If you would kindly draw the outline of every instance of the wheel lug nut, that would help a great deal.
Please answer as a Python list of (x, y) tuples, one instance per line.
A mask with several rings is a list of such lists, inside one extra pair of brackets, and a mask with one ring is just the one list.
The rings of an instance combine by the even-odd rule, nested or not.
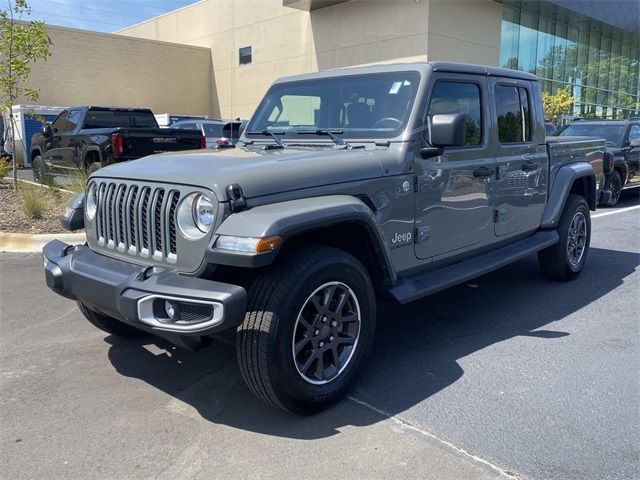
[(324, 342), (320, 341), (322, 342), (319, 342), (318, 346), (321, 348), (324, 346)]
[(313, 334), (314, 336), (318, 336), (320, 332), (317, 328), (316, 330), (314, 330)]
[(334, 340), (334, 336), (330, 336), (329, 339), (330, 342)]
[(331, 326), (333, 327), (336, 327), (338, 324), (336, 320), (334, 320), (331, 322)]
[(325, 317), (322, 318), (322, 323), (326, 323), (327, 322), (327, 318)]

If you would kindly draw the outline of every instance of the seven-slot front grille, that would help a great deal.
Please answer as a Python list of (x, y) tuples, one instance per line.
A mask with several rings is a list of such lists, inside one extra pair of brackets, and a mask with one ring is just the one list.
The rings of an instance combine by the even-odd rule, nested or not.
[(176, 211), (180, 196), (180, 191), (168, 188), (133, 185), (115, 182), (105, 182), (97, 184), (97, 199), (96, 232), (98, 244), (106, 248), (144, 257), (151, 257), (158, 260), (175, 261), (177, 253), (176, 242)]

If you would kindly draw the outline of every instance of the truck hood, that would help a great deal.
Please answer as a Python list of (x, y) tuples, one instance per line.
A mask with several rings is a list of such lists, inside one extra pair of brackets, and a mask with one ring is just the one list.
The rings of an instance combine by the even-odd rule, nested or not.
[(348, 149), (289, 147), (282, 149), (265, 150), (257, 147), (238, 147), (233, 149), (184, 151), (154, 155), (104, 168), (94, 173), (94, 177), (116, 178), (198, 186), (212, 189), (220, 201), (226, 201), (226, 187), (235, 183), (241, 186), (246, 197), (251, 198), (269, 194), (339, 183), (380, 177), (384, 174), (380, 159), (391, 154), (385, 149)]

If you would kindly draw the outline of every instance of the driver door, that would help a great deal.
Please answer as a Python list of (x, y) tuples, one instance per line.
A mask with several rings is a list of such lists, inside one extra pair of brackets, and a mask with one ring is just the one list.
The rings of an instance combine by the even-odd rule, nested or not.
[(43, 151), (44, 160), (48, 167), (55, 170), (63, 164), (64, 154), (62, 143), (62, 135), (66, 127), (68, 115), (68, 111), (63, 111), (54, 121), (51, 126), (52, 134), (44, 139), (44, 153)]
[[(466, 118), (465, 146), (444, 148), (441, 155), (427, 159), (416, 156), (416, 232), (415, 255), (421, 259), (429, 259), (435, 262), (466, 254), (486, 246), (494, 241), (493, 223), (495, 176), (496, 171), (489, 125), (490, 112), (487, 91), (487, 81), (485, 76), (475, 75), (435, 73), (433, 77), (433, 85), (427, 110), (427, 126), (432, 116), (440, 114), (464, 114)], [(429, 141), (427, 131), (425, 141)]]

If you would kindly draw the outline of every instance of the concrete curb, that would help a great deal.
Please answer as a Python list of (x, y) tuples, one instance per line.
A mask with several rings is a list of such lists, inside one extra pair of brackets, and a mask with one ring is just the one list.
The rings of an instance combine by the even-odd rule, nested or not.
[(56, 239), (72, 244), (84, 243), (86, 239), (85, 233), (53, 234), (34, 234), (8, 233), (0, 232), (0, 252), (23, 253), (28, 253), (41, 252), (44, 245), (50, 241)]
[[(27, 180), (18, 178), (17, 181), (41, 188), (52, 190), (60, 191), (71, 194), (76, 194), (79, 192), (75, 192), (59, 187), (53, 187), (42, 184)], [(3, 180), (7, 180), (11, 182), (13, 181), (13, 177), (3, 177)]]

